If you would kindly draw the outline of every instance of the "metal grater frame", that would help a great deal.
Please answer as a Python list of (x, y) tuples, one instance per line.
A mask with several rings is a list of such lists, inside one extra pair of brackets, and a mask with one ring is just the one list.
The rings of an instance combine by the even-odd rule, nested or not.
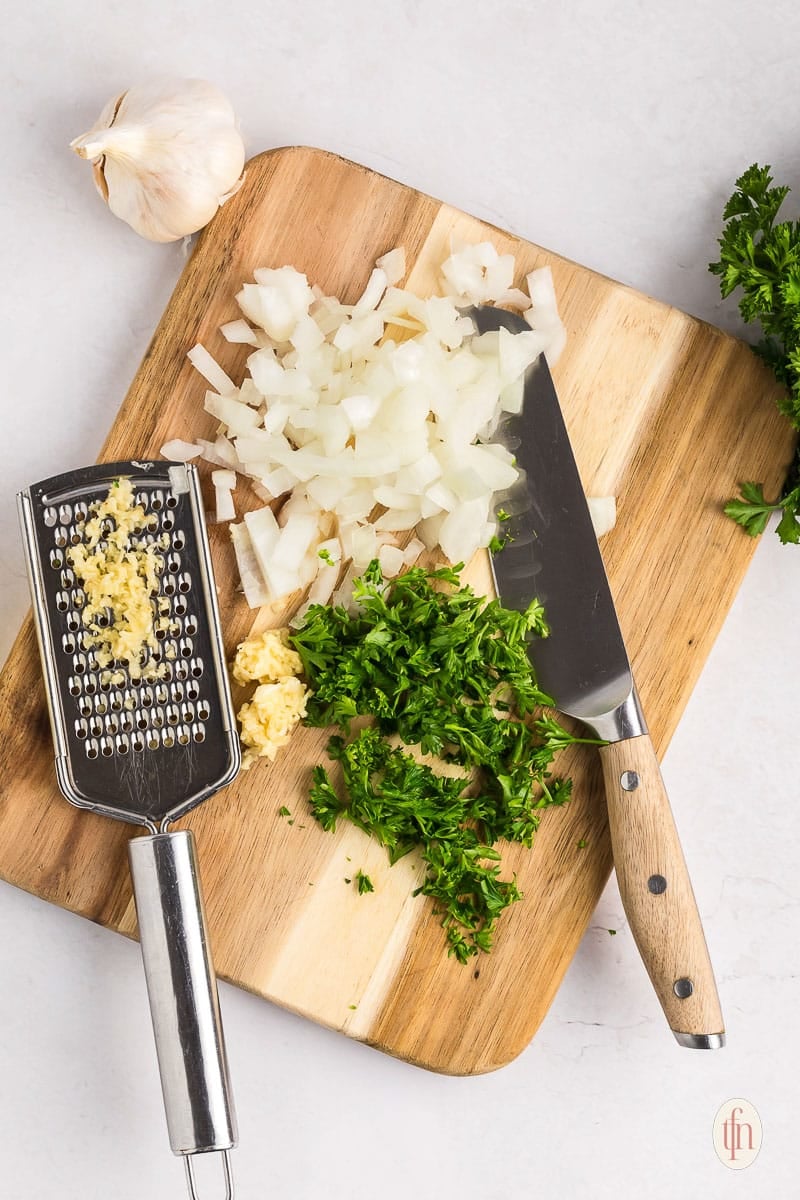
[[(61, 792), (75, 805), (154, 830), (165, 827), (231, 781), (240, 769), (241, 755), (230, 691), (197, 468), (183, 463), (135, 460), (102, 464), (53, 476), (18, 493), (37, 636), (39, 641), (56, 756), (56, 773)], [(104, 500), (116, 479), (130, 478), (136, 502), (144, 507), (150, 522), (140, 540), (152, 543), (168, 535), (158, 594), (168, 618), (179, 625), (179, 631), (164, 634), (149, 658), (164, 677), (153, 681), (132, 680), (124, 662), (100, 668), (85, 638), (80, 612), (84, 597), (66, 558), (68, 547), (80, 541), (79, 526), (92, 502)], [(111, 680), (120, 671), (125, 681), (117, 686)]]

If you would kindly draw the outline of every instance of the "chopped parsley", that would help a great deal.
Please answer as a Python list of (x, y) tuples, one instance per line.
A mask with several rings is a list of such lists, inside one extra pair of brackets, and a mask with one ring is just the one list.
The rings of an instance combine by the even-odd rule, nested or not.
[(334, 565), (334, 561), (328, 549), (324, 547), (318, 550), (318, 557), (324, 562), (329, 565)]
[(374, 886), (369, 876), (359, 869), (356, 875), (356, 884), (359, 894), (364, 894), (374, 892)]
[[(328, 743), (329, 758), (338, 765), (340, 782), (321, 764), (314, 769), (310, 800), (314, 815), (326, 831), (344, 817), (385, 845), (391, 864), (415, 848), (421, 854), (427, 873), (418, 891), (433, 898), (446, 933), (450, 953), (463, 963), (479, 951), (490, 950), (498, 916), (522, 896), (514, 879), (502, 879), (498, 840), (531, 845), (543, 808), (567, 802), (572, 781), (554, 776), (550, 769), (557, 750), (578, 740), (540, 709), (553, 703), (538, 687), (528, 655), (529, 638), (548, 634), (542, 606), (535, 600), (523, 614), (477, 596), (459, 577), (460, 566), (428, 572), (418, 566), (387, 582), (374, 561), (354, 584), (355, 609), (313, 605), (289, 641), (300, 655), (311, 690), (306, 724), (339, 727)], [(456, 769), (446, 775), (421, 758), (430, 755)], [(372, 716), (373, 723), (353, 733), (350, 723), (361, 716)]]

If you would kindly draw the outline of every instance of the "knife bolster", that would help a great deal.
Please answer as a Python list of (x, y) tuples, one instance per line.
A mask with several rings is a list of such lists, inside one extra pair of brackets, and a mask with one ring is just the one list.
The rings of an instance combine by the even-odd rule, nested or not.
[(619, 742), (647, 734), (648, 730), (635, 685), (626, 698), (617, 708), (609, 712), (590, 717), (580, 717), (598, 739), (611, 743)]

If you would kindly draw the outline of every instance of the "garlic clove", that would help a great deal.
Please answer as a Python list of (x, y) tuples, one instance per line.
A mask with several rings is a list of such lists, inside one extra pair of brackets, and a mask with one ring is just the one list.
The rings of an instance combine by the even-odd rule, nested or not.
[(107, 103), (93, 127), (71, 143), (72, 150), (92, 162), (96, 187), (113, 212), (150, 240), (165, 242), (177, 240), (201, 229), (242, 183), (245, 151), (232, 105), (218, 89), (204, 80), (165, 80), (135, 87)]

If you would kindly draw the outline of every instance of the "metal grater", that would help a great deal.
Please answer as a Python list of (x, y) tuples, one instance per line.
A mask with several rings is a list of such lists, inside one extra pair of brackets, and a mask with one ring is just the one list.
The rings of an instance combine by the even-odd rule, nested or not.
[[(210, 954), (193, 837), (189, 831), (168, 832), (169, 824), (234, 779), (242, 761), (229, 687), (199, 481), (195, 467), (165, 462), (127, 461), (94, 466), (60, 475), (30, 486), (18, 495), (34, 610), (55, 747), (57, 784), (70, 803), (148, 828), (148, 834), (130, 841), (129, 856), (171, 1148), (184, 1159), (190, 1196), (197, 1197), (192, 1156), (211, 1151), (222, 1152), (227, 1200), (234, 1196), (229, 1156), (237, 1135), (214, 973)], [(70, 565), (68, 551), (83, 540), (82, 529), (94, 503), (104, 500), (117, 479), (130, 479), (135, 500), (147, 514), (147, 528), (130, 539), (131, 544), (155, 545), (163, 560), (152, 604), (169, 628), (156, 631), (157, 647), (142, 656), (145, 678), (136, 679), (126, 662), (99, 663), (81, 614), (87, 599)]]

